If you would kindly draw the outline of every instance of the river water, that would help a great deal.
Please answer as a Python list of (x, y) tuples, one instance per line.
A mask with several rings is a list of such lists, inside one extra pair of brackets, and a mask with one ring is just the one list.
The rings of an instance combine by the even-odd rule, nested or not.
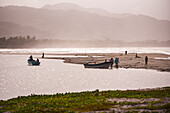
[(154, 70), (136, 69), (85, 69), (83, 65), (77, 64), (69, 64), (65, 63), (61, 60), (49, 59), (40, 59), (41, 65), (39, 66), (28, 66), (27, 61), (29, 56), (25, 55), (6, 55), (0, 54), (0, 100), (4, 100), (12, 98), (19, 96), (26, 96), (32, 94), (50, 94), (70, 92), (76, 92), (99, 89), (100, 90), (117, 90), (117, 89), (121, 90), (130, 89), (149, 88), (162, 87), (166, 86), (170, 86), (170, 73), (166, 72), (159, 72)]
[(170, 47), (124, 47), (118, 48), (119, 47), (115, 48), (42, 48), (26, 49), (0, 49), (0, 53), (44, 53), (42, 52), (49, 53), (63, 54), (67, 53), (125, 53), (123, 52), (128, 51), (128, 53), (158, 53), (169, 54), (170, 56)]

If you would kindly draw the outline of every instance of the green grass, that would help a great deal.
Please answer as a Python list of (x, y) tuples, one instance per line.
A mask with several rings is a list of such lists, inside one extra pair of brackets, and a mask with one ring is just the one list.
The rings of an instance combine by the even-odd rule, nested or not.
[[(10, 111), (13, 112), (26, 113), (35, 112), (40, 112), (38, 113), (45, 112), (73, 112), (77, 111), (82, 112), (91, 111), (108, 110), (116, 105), (132, 105), (137, 104), (139, 103), (131, 102), (124, 102), (120, 103), (114, 102), (109, 102), (108, 103), (107, 98), (157, 98), (170, 97), (170, 87), (168, 87), (160, 90), (140, 91), (131, 90), (125, 91), (103, 91), (99, 92), (98, 90), (89, 92), (91, 91), (77, 93), (73, 93), (57, 94), (59, 93), (52, 95), (35, 95), (33, 94), (29, 96), (19, 96), (18, 98), (14, 98), (6, 101), (0, 101), (0, 112)], [(164, 106), (158, 107), (154, 107), (153, 109), (161, 109), (169, 107), (169, 104)], [(159, 102), (151, 102), (152, 105)]]
[(166, 88), (162, 90), (158, 90), (142, 91), (137, 91), (133, 90), (125, 91), (120, 91), (119, 90), (117, 91), (112, 92), (114, 91), (103, 91), (103, 94), (101, 91), (101, 94), (108, 98), (123, 98), (121, 97), (126, 98), (152, 98), (150, 97), (155, 98), (170, 97), (170, 88), (166, 87), (168, 88)]

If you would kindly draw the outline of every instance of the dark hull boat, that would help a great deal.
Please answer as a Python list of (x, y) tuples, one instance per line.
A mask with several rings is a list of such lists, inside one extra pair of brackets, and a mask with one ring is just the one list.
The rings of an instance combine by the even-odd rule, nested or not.
[(85, 66), (83, 67), (88, 68), (95, 68), (108, 69), (111, 64), (111, 62), (103, 62), (105, 63), (92, 64), (87, 64), (89, 63), (83, 65)]
[(34, 60), (29, 59), (28, 61), (28, 65), (40, 65), (40, 62), (38, 62)]

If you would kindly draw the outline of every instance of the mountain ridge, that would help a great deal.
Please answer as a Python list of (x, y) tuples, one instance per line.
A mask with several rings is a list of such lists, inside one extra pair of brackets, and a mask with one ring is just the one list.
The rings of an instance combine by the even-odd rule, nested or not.
[[(28, 26), (34, 29), (39, 30), (36, 32), (38, 33), (31, 33), (34, 35), (38, 35), (38, 38), (52, 38), (57, 39), (55, 38), (66, 40), (97, 40), (95, 39), (102, 40), (108, 39), (115, 40), (149, 40), (147, 39), (156, 40), (168, 40), (170, 37), (170, 33), (169, 31), (170, 27), (170, 23), (169, 21), (159, 20), (156, 19), (148, 16), (142, 15), (136, 15), (126, 16), (122, 18), (111, 17), (107, 16), (102, 16), (98, 14), (96, 14), (74, 10), (63, 10), (59, 9), (55, 10), (52, 10), (41, 8), (22, 7), (16, 6), (9, 6), (7, 7), (0, 7), (0, 22), (8, 21), (9, 22), (18, 24), (22, 26)], [(45, 34), (42, 33), (37, 32), (42, 30)], [(0, 32), (0, 36), (3, 37), (2, 32)], [(7, 32), (10, 32), (10, 28), (9, 31)], [(20, 29), (17, 30), (20, 31)], [(2, 24), (1, 22), (0, 25)]]
[(42, 9), (55, 10), (66, 10), (64, 11), (72, 10), (76, 10), (82, 12), (86, 12), (96, 14), (103, 16), (113, 17), (120, 18), (130, 16), (133, 14), (124, 13), (126, 14), (118, 14), (112, 13), (104, 9), (100, 8), (85, 8), (80, 6), (76, 4), (70, 3), (60, 3), (58, 4), (50, 5), (48, 4), (42, 7)]

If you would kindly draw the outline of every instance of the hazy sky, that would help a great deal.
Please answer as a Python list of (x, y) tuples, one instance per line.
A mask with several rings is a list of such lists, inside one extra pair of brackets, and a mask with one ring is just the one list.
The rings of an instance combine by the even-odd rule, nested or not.
[(64, 2), (75, 3), (86, 8), (102, 8), (114, 13), (122, 13), (141, 14), (148, 15), (154, 17), (155, 17), (158, 19), (163, 19), (170, 20), (170, 0), (0, 0), (0, 6), (12, 5), (27, 6), (35, 7), (39, 8), (47, 4), (55, 4)]

